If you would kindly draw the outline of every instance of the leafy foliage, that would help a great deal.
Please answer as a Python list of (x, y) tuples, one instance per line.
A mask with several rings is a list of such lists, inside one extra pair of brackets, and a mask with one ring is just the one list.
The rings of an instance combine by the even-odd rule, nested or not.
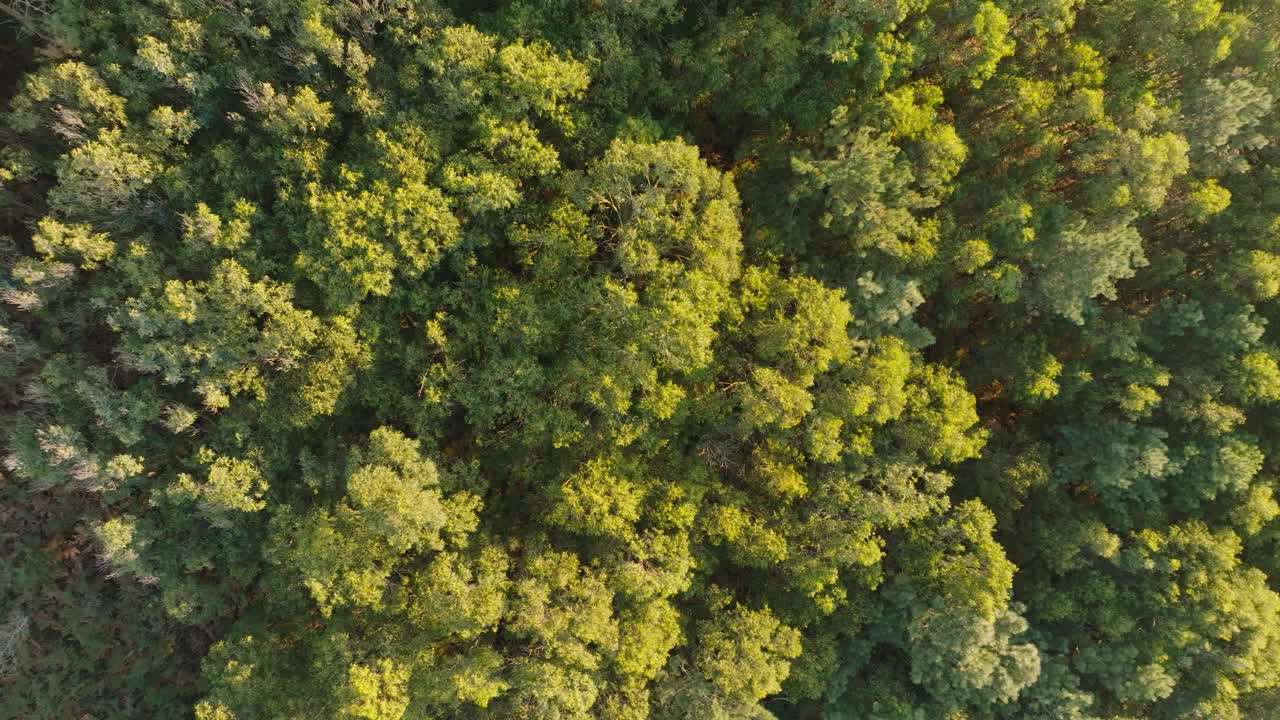
[(942, 0), (679, 3), (591, 2), (52, 0), (3, 4), (0, 140), (0, 534), (0, 716), (588, 720), (789, 718), (1154, 720), (1271, 717), (1280, 688), (1280, 507), (1276, 480), (1280, 270), (1280, 7), (1270, 0)]

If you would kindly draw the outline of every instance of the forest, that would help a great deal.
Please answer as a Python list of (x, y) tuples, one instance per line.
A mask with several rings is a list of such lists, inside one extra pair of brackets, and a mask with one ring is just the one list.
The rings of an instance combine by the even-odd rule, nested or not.
[(0, 0), (0, 720), (1280, 720), (1280, 0)]

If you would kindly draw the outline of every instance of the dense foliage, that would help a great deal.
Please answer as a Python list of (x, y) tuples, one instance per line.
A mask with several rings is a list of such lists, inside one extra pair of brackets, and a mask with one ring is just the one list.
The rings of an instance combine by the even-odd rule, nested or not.
[(1, 2), (0, 167), (0, 718), (807, 720), (1262, 720), (1280, 717), (1280, 344), (1280, 2), (1272, 0), (526, 0), (29, 0)]

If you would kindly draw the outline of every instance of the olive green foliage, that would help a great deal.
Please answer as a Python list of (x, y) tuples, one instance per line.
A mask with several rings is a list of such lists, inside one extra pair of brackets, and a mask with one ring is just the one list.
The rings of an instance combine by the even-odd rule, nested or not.
[(0, 718), (671, 720), (1125, 720), (1276, 719), (1280, 696), (1280, 345), (1280, 6), (1273, 0), (822, 0), (705, 2), (586, 0), (42, 0), (0, 6), (0, 331)]

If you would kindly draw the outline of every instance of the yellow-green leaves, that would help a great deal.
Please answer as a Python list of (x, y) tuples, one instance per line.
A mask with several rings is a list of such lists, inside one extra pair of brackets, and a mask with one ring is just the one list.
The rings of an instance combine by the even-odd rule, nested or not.
[(988, 0), (981, 3), (973, 16), (972, 27), (973, 35), (981, 50), (971, 72), (973, 76), (969, 83), (976, 89), (995, 74), (999, 61), (1012, 54), (1015, 48), (1015, 42), (1010, 36), (1010, 20), (1004, 11), (994, 3)]
[(738, 605), (731, 605), (718, 612), (715, 617), (699, 626), (695, 665), (700, 673), (714, 686), (724, 699), (734, 704), (748, 705), (780, 690), (790, 670), (790, 661), (801, 652), (800, 633), (781, 623), (769, 609), (754, 610)]
[(386, 427), (371, 432), (366, 447), (353, 452), (346, 480), (346, 497), (332, 508), (319, 508), (301, 516), (282, 514), (273, 525), (275, 532), (269, 557), (288, 574), (297, 576), (325, 616), (344, 605), (380, 607), (389, 577), (401, 555), (410, 550), (443, 550), (449, 541), (463, 542), (475, 526), (476, 503), (459, 493), (447, 498), (441, 493), (435, 464), (421, 456), (418, 443)]
[(600, 460), (589, 461), (581, 470), (567, 478), (554, 496), (550, 521), (577, 532), (627, 540), (633, 537), (642, 497), (638, 488), (626, 479), (613, 474), (607, 462)]
[(1203, 222), (1209, 218), (1224, 211), (1230, 206), (1231, 194), (1229, 190), (1220, 186), (1216, 179), (1212, 178), (1206, 181), (1193, 183), (1188, 198), (1188, 211), (1192, 219)]
[(292, 93), (278, 91), (269, 83), (255, 83), (245, 81), (242, 91), (248, 109), (265, 115), (264, 126), (268, 131), (284, 140), (297, 140), (309, 134), (317, 134), (323, 131), (334, 118), (330, 103), (321, 99), (310, 86), (302, 86)]
[(537, 42), (528, 44), (518, 41), (504, 47), (497, 52), (496, 65), (500, 74), (499, 91), (509, 112), (520, 112), (527, 108), (557, 123), (567, 131), (572, 132), (573, 123), (566, 107), (569, 101), (579, 98), (586, 88), (589, 80), (586, 68), (571, 57), (560, 57), (548, 44)]
[(28, 677), (0, 677), (0, 716), (184, 717), (212, 720), (798, 720), (1226, 719), (1266, 715), (1280, 683), (1276, 484), (1280, 230), (1276, 147), (1280, 10), (1263, 0), (761, 0), (742, 2), (327, 0), (31, 0), (29, 21), (0, 41), (14, 59), (0, 152), (0, 536), (0, 612), (31, 619), (30, 636), (11, 653)]
[(249, 461), (227, 456), (215, 456), (206, 450), (200, 459), (208, 466), (206, 478), (198, 482), (189, 474), (183, 473), (164, 492), (171, 501), (193, 503), (207, 516), (210, 523), (216, 527), (229, 527), (236, 523), (237, 513), (252, 513), (262, 510), (267, 504), (262, 500), (268, 488), (266, 480), (257, 466)]
[(84, 270), (93, 270), (102, 262), (110, 259), (115, 254), (116, 246), (105, 233), (95, 233), (88, 225), (80, 224), (67, 226), (51, 218), (43, 218), (38, 224), (32, 236), (34, 249), (48, 260), (73, 260)]
[(499, 48), (493, 38), (468, 25), (443, 28), (439, 44), (422, 53), (431, 81), (441, 95), (447, 109), (454, 113), (477, 113), (487, 105), (506, 117), (517, 118), (529, 113), (545, 118), (571, 133), (573, 126), (569, 103), (581, 96), (589, 80), (585, 66), (569, 57), (559, 55), (546, 43), (517, 41)]
[(384, 296), (391, 293), (395, 276), (415, 280), (438, 261), (459, 240), (459, 223), (442, 191), (418, 181), (362, 183), (359, 174), (346, 175), (345, 189), (328, 189), (315, 182), (306, 187), (307, 207), (311, 217), (306, 235), (299, 240), (303, 251), (297, 259), (297, 266), (323, 284), (337, 307), (347, 307), (370, 294)]
[[(737, 226), (738, 195), (729, 177), (707, 166), (699, 157), (697, 149), (680, 141), (649, 143), (619, 140), (610, 145), (603, 158), (592, 166), (587, 179), (587, 197), (593, 209), (597, 239), (614, 253), (622, 275), (642, 280), (654, 277), (671, 282), (673, 274), (686, 271), (706, 274), (715, 284), (725, 284), (737, 277), (741, 234)], [(719, 299), (713, 296), (701, 298), (705, 301)]]
[(269, 279), (252, 281), (246, 269), (231, 259), (220, 262), (206, 281), (166, 281), (162, 290), (129, 299), (111, 314), (110, 323), (120, 334), (121, 354), (129, 365), (142, 372), (159, 375), (166, 383), (192, 382), (208, 407), (215, 410), (228, 406), (231, 396), (245, 392), (263, 398), (266, 392), (264, 373), (272, 369), (285, 371), (297, 365), (315, 340), (318, 329), (315, 316), (292, 306), (290, 288)]
[(150, 186), (160, 171), (158, 164), (144, 153), (118, 129), (102, 130), (95, 138), (72, 149), (60, 162), (58, 168), (58, 183), (50, 192), (49, 203), (62, 217), (85, 220), (120, 227), (131, 227), (137, 220), (141, 194)]
[(33, 132), (43, 125), (73, 142), (83, 141), (102, 128), (120, 127), (126, 124), (125, 99), (113, 93), (95, 69), (83, 62), (67, 61), (47, 68), (27, 76), (24, 80), (22, 90), (13, 101), (11, 114), (8, 119), (15, 129), (24, 132)]
[(407, 684), (411, 674), (411, 668), (400, 666), (388, 659), (382, 659), (371, 665), (355, 664), (350, 669), (346, 693), (349, 699), (341, 709), (339, 717), (355, 720), (401, 720), (410, 701)]
[(226, 251), (233, 251), (240, 247), (248, 240), (251, 228), (251, 222), (258, 209), (253, 204), (242, 199), (236, 202), (231, 210), (231, 219), (224, 224), (222, 218), (202, 202), (197, 204), (192, 213), (182, 216), (183, 240), (195, 248), (211, 247)]

